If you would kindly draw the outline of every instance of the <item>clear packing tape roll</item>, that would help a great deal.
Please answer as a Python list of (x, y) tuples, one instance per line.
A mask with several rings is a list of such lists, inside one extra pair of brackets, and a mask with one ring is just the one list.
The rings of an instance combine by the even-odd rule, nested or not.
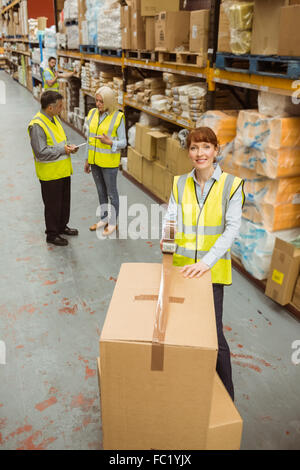
[(251, 48), (252, 26), (253, 22), (253, 18), (254, 2), (245, 2), (229, 0), (224, 2), (223, 6), (226, 14), (227, 14), (229, 22), (231, 39), (230, 40), (231, 49), (234, 54), (245, 54), (250, 53)]

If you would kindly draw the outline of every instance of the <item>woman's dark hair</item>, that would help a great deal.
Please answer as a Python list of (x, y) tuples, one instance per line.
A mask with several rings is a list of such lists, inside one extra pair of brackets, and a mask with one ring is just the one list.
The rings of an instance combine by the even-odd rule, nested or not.
[(204, 142), (209, 143), (215, 146), (215, 147), (219, 147), (218, 141), (217, 137), (215, 133), (211, 128), (207, 127), (200, 127), (193, 130), (188, 134), (187, 141), (187, 147), (189, 148), (192, 142)]
[(46, 90), (41, 96), (41, 106), (43, 110), (47, 109), (47, 107), (51, 105), (56, 103), (58, 100), (62, 100), (64, 98), (63, 97), (60, 93), (50, 90)]

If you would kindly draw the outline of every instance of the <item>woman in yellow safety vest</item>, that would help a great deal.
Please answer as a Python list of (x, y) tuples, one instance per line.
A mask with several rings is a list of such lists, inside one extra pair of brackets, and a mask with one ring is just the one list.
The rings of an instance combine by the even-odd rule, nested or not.
[(173, 264), (182, 267), (181, 271), (184, 277), (188, 278), (199, 277), (210, 269), (212, 278), (218, 340), (218, 348), (217, 371), (233, 401), (234, 397), (230, 356), (230, 351), (224, 335), (222, 322), (224, 285), (231, 285), (232, 279), (230, 249), (235, 238), (239, 232), (244, 201), (243, 180), (222, 171), (217, 161), (219, 147), (216, 135), (212, 129), (205, 127), (201, 127), (190, 132), (187, 139), (188, 154), (194, 169), (186, 175), (175, 176), (168, 208), (164, 221), (163, 238), (167, 227), (173, 220), (176, 224), (177, 230), (175, 239), (176, 245), (176, 251), (173, 257)]
[[(104, 227), (103, 235), (108, 236), (116, 230), (119, 211), (119, 197), (117, 187), (117, 176), (120, 163), (121, 151), (127, 145), (124, 114), (116, 109), (116, 103), (114, 91), (110, 87), (104, 86), (97, 90), (96, 95), (96, 107), (90, 111), (87, 117), (87, 122), (89, 126), (88, 142), (86, 160), (84, 168), (86, 173), (92, 173), (97, 189), (100, 205), (100, 221), (90, 227), (91, 232)], [(110, 202), (110, 211), (108, 211), (108, 203)]]

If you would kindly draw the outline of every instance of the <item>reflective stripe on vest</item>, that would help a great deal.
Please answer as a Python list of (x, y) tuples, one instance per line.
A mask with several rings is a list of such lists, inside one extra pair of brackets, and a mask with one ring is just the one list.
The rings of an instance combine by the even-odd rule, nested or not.
[[(192, 173), (174, 178), (173, 193), (178, 206), (177, 232), (176, 237), (177, 249), (173, 259), (174, 264), (178, 266), (183, 266), (187, 264), (192, 264), (202, 259), (209, 251), (223, 233), (225, 229), (225, 218), (228, 205), (230, 199), (242, 183), (241, 179), (223, 172), (219, 181), (215, 181), (208, 194), (201, 210), (197, 199), (197, 195)], [(231, 262), (230, 249), (223, 256), (211, 269), (212, 279), (212, 283), (231, 284)]]
[[(51, 86), (48, 85), (46, 79), (45, 80), (45, 75), (43, 72), (44, 86), (44, 90), (58, 91), (59, 87), (59, 83), (57, 81)], [(44, 72), (47, 71), (51, 74), (52, 79), (54, 79), (55, 78), (55, 74), (53, 72), (50, 68), (46, 68)]]
[[(33, 151), (37, 176), (41, 181), (50, 181), (70, 176), (73, 173), (71, 159), (68, 155), (63, 155), (56, 160), (46, 161), (39, 161)], [(30, 123), (28, 127), (28, 133), (32, 125), (37, 124), (44, 130), (47, 138), (47, 146), (53, 146), (67, 143), (67, 139), (59, 117), (54, 117), (55, 124), (49, 119), (41, 113), (37, 113), (37, 114)]]
[(116, 111), (105, 117), (99, 126), (99, 112), (96, 108), (89, 112), (91, 113), (87, 120), (89, 127), (88, 157), (88, 162), (91, 164), (95, 164), (102, 167), (112, 168), (119, 167), (121, 155), (120, 151), (112, 152), (111, 146), (102, 144), (100, 140), (95, 138), (97, 135), (106, 134), (112, 139), (117, 136), (117, 130), (123, 117), (123, 113)]

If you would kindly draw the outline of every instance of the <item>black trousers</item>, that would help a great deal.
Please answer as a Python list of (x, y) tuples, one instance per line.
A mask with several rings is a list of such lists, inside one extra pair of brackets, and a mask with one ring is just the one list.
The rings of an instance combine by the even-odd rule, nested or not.
[(42, 196), (44, 204), (45, 210), (44, 210), (46, 230), (45, 232), (49, 238), (54, 237), (63, 232), (69, 221), (70, 215), (71, 191), (71, 177), (67, 177), (56, 180), (46, 181), (40, 181)]
[(222, 320), (223, 312), (224, 285), (218, 284), (213, 284), (214, 305), (215, 307), (216, 323), (218, 342), (218, 353), (216, 370), (219, 376), (232, 399), (234, 402), (234, 388), (232, 378), (232, 372), (230, 354), (230, 350), (227, 342), (224, 335), (223, 330), (223, 324)]

